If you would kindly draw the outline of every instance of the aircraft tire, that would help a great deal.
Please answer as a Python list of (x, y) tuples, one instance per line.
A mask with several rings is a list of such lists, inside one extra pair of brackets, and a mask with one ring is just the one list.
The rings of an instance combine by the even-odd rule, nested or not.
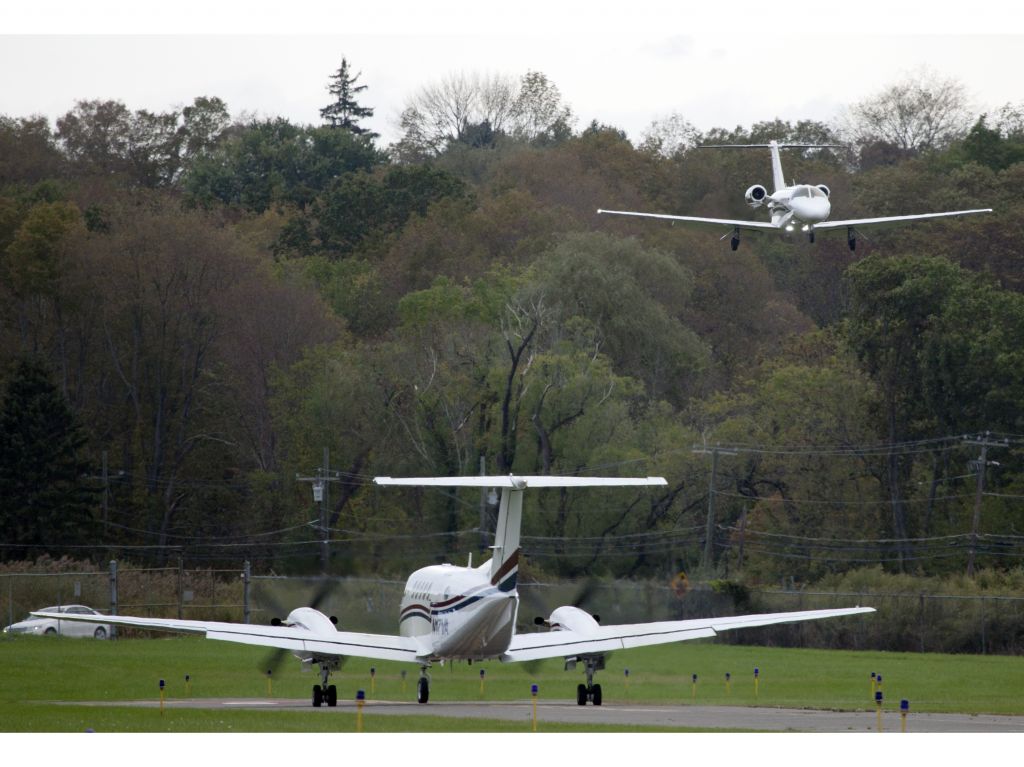
[(326, 696), (325, 695), (326, 702), (329, 707), (335, 707), (337, 704), (337, 689), (335, 685), (331, 685), (327, 687)]
[(592, 690), (592, 701), (593, 705), (598, 706), (602, 705), (602, 690), (600, 684), (594, 684)]
[(421, 677), (418, 682), (417, 689), (417, 702), (421, 704), (427, 703), (429, 699), (429, 682), (425, 677)]
[(322, 689), (320, 685), (314, 685), (313, 689), (312, 702), (313, 707), (321, 707), (323, 700), (323, 693)]
[(581, 706), (586, 705), (587, 701), (587, 689), (585, 685), (581, 683), (577, 688), (577, 704)]
[(100, 626), (95, 629), (94, 634), (94, 638), (102, 640), (107, 638), (107, 634), (106, 629), (102, 626)]

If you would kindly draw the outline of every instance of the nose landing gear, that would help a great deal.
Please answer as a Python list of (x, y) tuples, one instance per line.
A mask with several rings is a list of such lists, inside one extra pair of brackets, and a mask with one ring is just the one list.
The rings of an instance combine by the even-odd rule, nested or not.
[(427, 703), (429, 699), (429, 675), (427, 671), (427, 667), (423, 666), (421, 669), (421, 675), (417, 684), (417, 702), (421, 704)]

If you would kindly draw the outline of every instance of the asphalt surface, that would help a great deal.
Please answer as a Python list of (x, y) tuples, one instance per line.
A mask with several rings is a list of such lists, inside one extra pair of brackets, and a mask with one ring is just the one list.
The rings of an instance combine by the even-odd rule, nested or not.
[[(579, 706), (573, 701), (537, 701), (537, 721), (602, 724), (612, 730), (624, 726), (659, 726), (772, 732), (842, 733), (876, 731), (878, 723), (877, 711), (828, 711), (761, 707), (617, 704)], [(528, 700), (508, 702), (432, 702), (422, 706), (414, 702), (366, 701), (363, 716), (418, 715), (522, 721), (525, 728), (531, 725), (533, 702)], [(910, 712), (907, 717), (905, 731), (919, 733), (1024, 733), (1024, 716), (942, 714)], [(167, 708), (308, 710), (311, 715), (326, 715), (340, 711), (352, 711), (357, 704), (353, 701), (339, 701), (336, 708), (322, 707), (315, 710), (306, 699), (197, 699), (168, 699), (164, 704)], [(902, 732), (901, 714), (895, 710), (885, 710), (882, 717), (882, 732)], [(158, 707), (160, 701), (105, 701), (87, 705)]]

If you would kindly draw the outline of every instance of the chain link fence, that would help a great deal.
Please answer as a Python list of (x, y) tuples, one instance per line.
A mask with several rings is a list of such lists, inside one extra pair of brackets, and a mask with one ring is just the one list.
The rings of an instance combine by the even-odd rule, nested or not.
[[(717, 641), (741, 644), (921, 652), (1024, 654), (1024, 597), (860, 592), (815, 592), (803, 590), (749, 590), (729, 582), (686, 589), (656, 581), (520, 582), (519, 630), (532, 631), (534, 616), (546, 617), (558, 605), (575, 604), (597, 615), (604, 624), (670, 620), (764, 612), (778, 612), (872, 605), (878, 612), (838, 619), (787, 624), (723, 633)], [(286, 617), (292, 608), (313, 604), (325, 614), (337, 616), (339, 628), (378, 633), (395, 633), (405, 580), (348, 577), (324, 579), (317, 577), (250, 576), (247, 562), (234, 569), (189, 569), (180, 565), (161, 568), (120, 567), (113, 561), (108, 570), (75, 570), (54, 573), (0, 572), (0, 612), (6, 625), (24, 619), (30, 611), (54, 605), (83, 604), (106, 612), (133, 615), (260, 623)], [(120, 629), (122, 636), (137, 634)]]

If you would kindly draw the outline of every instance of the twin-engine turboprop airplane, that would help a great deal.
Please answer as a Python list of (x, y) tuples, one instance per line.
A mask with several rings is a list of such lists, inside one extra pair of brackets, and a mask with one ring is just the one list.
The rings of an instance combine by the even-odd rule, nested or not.
[[(412, 486), (502, 488), (492, 559), (477, 567), (446, 564), (428, 566), (414, 572), (407, 581), (400, 606), (398, 636), (339, 631), (332, 619), (312, 607), (297, 607), (280, 625), (262, 626), (235, 623), (98, 615), (93, 622), (203, 635), (207, 638), (289, 650), (304, 663), (318, 664), (322, 683), (313, 687), (313, 706), (336, 706), (337, 690), (327, 680), (345, 656), (401, 661), (417, 664), (422, 668), (417, 687), (417, 701), (425, 704), (429, 697), (429, 668), (433, 662), (498, 660), (506, 663), (561, 657), (567, 670), (583, 664), (587, 682), (577, 686), (577, 704), (602, 704), (601, 686), (593, 682), (594, 673), (604, 667), (605, 654), (615, 650), (708, 637), (726, 630), (873, 612), (873, 608), (861, 607), (602, 626), (595, 617), (574, 606), (560, 606), (541, 622), (549, 629), (538, 633), (516, 634), (515, 626), (519, 603), (517, 588), (523, 492), (527, 489), (666, 485), (664, 478), (612, 478), (509, 475), (438, 478), (375, 478), (374, 483), (384, 486)], [(81, 619), (62, 614), (63, 621)]]
[(746, 190), (745, 199), (753, 209), (766, 207), (771, 216), (771, 223), (599, 209), (597, 213), (662, 219), (686, 224), (727, 230), (721, 239), (731, 236), (731, 248), (735, 251), (739, 245), (741, 232), (761, 232), (771, 231), (789, 234), (798, 229), (813, 243), (817, 232), (845, 231), (850, 249), (855, 251), (858, 232), (870, 228), (899, 225), (910, 222), (991, 212), (991, 208), (887, 217), (828, 221), (831, 210), (830, 189), (825, 185), (795, 184), (787, 186), (784, 181), (779, 150), (783, 148), (826, 148), (838, 146), (829, 144), (781, 144), (773, 140), (766, 144), (704, 145), (700, 148), (767, 148), (771, 150), (774, 190), (770, 195), (764, 186), (755, 183)]

